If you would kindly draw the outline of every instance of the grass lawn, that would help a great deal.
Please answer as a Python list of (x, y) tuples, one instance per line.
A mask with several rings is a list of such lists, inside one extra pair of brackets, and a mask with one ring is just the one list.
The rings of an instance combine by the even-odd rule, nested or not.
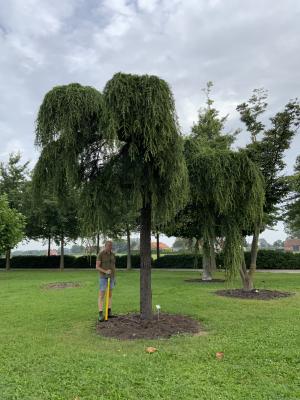
[[(98, 337), (94, 331), (97, 314), (97, 274), (93, 271), (23, 271), (0, 272), (0, 400), (59, 400), (98, 400), (137, 399), (192, 400), (196, 399), (213, 400), (251, 400), (275, 400), (300, 399), (299, 379), (300, 321), (300, 275), (286, 274), (257, 273), (256, 287), (296, 292), (295, 296), (283, 299), (268, 301), (242, 300), (220, 297), (213, 294), (214, 289), (226, 287), (226, 284), (205, 285), (184, 282), (185, 278), (198, 277), (196, 272), (179, 272), (153, 271), (153, 304), (160, 304), (163, 311), (189, 315), (202, 321), (207, 331), (207, 335), (194, 337), (186, 336), (163, 340), (121, 341)], [(119, 314), (139, 309), (139, 272), (118, 272), (113, 310)], [(60, 281), (74, 281), (82, 283), (82, 287), (57, 290), (43, 290), (40, 285)], [(158, 352), (148, 355), (144, 350), (148, 346), (158, 347)], [(215, 353), (221, 351), (225, 353), (224, 360), (216, 360)], [(239, 288), (239, 282), (230, 286)]]

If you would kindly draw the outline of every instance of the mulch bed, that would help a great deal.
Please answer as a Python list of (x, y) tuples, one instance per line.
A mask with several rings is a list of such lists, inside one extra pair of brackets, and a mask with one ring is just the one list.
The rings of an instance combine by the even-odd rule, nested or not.
[(186, 279), (185, 282), (194, 282), (206, 284), (215, 283), (224, 283), (225, 281), (224, 279), (220, 279), (204, 280), (200, 279), (202, 278), (198, 278), (196, 279)]
[(245, 291), (242, 289), (230, 289), (228, 290), (219, 290), (215, 292), (217, 295), (222, 296), (238, 298), (245, 299), (266, 300), (269, 300), (288, 297), (294, 294), (295, 293), (286, 292), (282, 292), (274, 290), (275, 291), (263, 289), (254, 289), (251, 291)]
[(169, 338), (174, 335), (183, 334), (199, 334), (201, 330), (199, 322), (189, 317), (179, 315), (167, 314), (160, 314), (159, 321), (156, 314), (151, 321), (146, 321), (141, 319), (139, 314), (130, 314), (117, 316), (101, 323), (97, 322), (96, 331), (102, 336), (115, 338), (123, 340), (136, 339), (154, 339)]
[(80, 283), (76, 282), (54, 282), (56, 283), (51, 283), (44, 285), (43, 286), (44, 289), (62, 289), (69, 288), (80, 287), (81, 285)]

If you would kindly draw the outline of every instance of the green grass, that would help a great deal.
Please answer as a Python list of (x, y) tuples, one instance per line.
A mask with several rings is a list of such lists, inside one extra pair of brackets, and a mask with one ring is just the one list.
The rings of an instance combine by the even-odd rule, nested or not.
[[(153, 271), (153, 304), (161, 304), (162, 311), (187, 314), (203, 322), (208, 335), (194, 337), (188, 336), (174, 337), (169, 340), (121, 341), (99, 337), (95, 332), (95, 322), (97, 314), (97, 274), (92, 271), (67, 271), (63, 273), (51, 271), (12, 271), (0, 273), (0, 400), (20, 399), (25, 400), (73, 400), (77, 398), (83, 400), (181, 399), (230, 400), (240, 399), (273, 400), (299, 399), (299, 344), (300, 275), (257, 273), (257, 286), (295, 292), (295, 297), (263, 302), (217, 297), (212, 290), (226, 286), (221, 284), (203, 286), (184, 282), (185, 277), (197, 277), (197, 272), (179, 272)], [(123, 313), (139, 310), (139, 273), (122, 271), (118, 275), (118, 282), (114, 298), (113, 312)], [(79, 281), (83, 287), (59, 290), (43, 290), (40, 285), (58, 281)], [(157, 352), (150, 355), (144, 352), (147, 345), (159, 348)], [(225, 351), (225, 358), (221, 361), (216, 360), (215, 353), (219, 351)]]

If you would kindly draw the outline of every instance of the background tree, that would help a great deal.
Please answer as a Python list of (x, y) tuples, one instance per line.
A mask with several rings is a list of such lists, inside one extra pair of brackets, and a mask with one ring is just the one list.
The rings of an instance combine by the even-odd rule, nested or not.
[(48, 182), (47, 187), (43, 186), (43, 190), (40, 190), (39, 179), (40, 170), (43, 165), (39, 159), (34, 169), (32, 184), (29, 188), (28, 193), (28, 197), (27, 218), (28, 222), (27, 227), (27, 236), (34, 240), (43, 239), (48, 241), (48, 256), (50, 256), (51, 239), (60, 247), (60, 270), (64, 270), (64, 247), (68, 240), (75, 240), (79, 237), (81, 232), (78, 214), (78, 196), (77, 191), (66, 186), (57, 195), (51, 186), (51, 182)]
[(295, 171), (294, 175), (289, 178), (290, 195), (286, 206), (285, 219), (286, 229), (289, 235), (294, 238), (300, 238), (300, 156), (298, 156), (296, 162), (295, 167)]
[[(25, 219), (23, 215), (16, 210), (9, 207), (9, 203), (6, 195), (2, 195), (0, 198), (0, 255), (12, 248), (20, 242), (24, 236)], [(7, 271), (10, 267), (10, 264), (6, 264)]]
[(50, 256), (51, 242), (54, 240), (59, 222), (59, 217), (58, 219), (59, 212), (57, 199), (45, 189), (43, 192), (43, 196), (37, 200), (34, 196), (31, 182), (29, 182), (26, 191), (25, 209), (26, 219), (26, 238), (34, 240), (45, 240), (47, 243), (47, 255)]
[(110, 214), (109, 220), (103, 228), (106, 235), (114, 240), (113, 247), (116, 251), (117, 248), (115, 240), (121, 241), (122, 237), (126, 236), (126, 248), (123, 248), (122, 252), (127, 252), (127, 270), (131, 270), (132, 266), (131, 253), (131, 232), (139, 230), (139, 218), (138, 211), (134, 209), (134, 205), (130, 198), (121, 198), (120, 203), (115, 205)]
[(172, 246), (173, 250), (176, 252), (182, 251), (185, 252), (190, 251), (190, 241), (187, 239), (179, 237), (177, 237), (174, 242)]
[[(28, 166), (29, 162), (21, 163), (21, 153), (10, 154), (8, 162), (6, 163), (0, 162), (0, 194), (6, 194), (9, 206), (9, 207), (14, 209), (21, 213), (24, 213), (25, 209), (24, 205), (25, 201), (25, 195), (26, 185), (29, 178), (29, 171)], [(11, 248), (6, 248), (6, 268), (9, 269), (10, 267), (10, 260)]]
[(271, 246), (267, 241), (266, 239), (262, 238), (260, 238), (258, 242), (258, 247), (263, 249), (267, 249), (271, 247)]
[[(202, 280), (211, 280), (213, 272), (216, 270), (216, 263), (215, 250), (216, 236), (220, 234), (219, 226), (221, 222), (214, 208), (204, 209), (202, 204), (196, 201), (198, 194), (205, 189), (201, 186), (191, 185), (190, 198), (188, 203), (185, 208), (178, 213), (167, 229), (168, 234), (195, 240), (195, 254), (199, 253), (199, 246), (202, 245), (202, 254), (203, 266)], [(224, 133), (224, 127), (227, 117), (220, 117), (217, 109), (212, 106), (214, 102), (210, 96), (211, 90), (213, 86), (212, 82), (208, 82), (207, 86), (203, 90), (206, 96), (206, 106), (199, 111), (197, 124), (193, 124), (191, 135), (185, 140), (185, 155), (190, 181), (194, 181), (198, 172), (193, 166), (194, 157), (206, 151), (217, 150), (229, 150), (231, 145), (234, 141), (238, 131), (231, 133)], [(198, 258), (196, 255), (195, 260), (196, 260), (195, 267), (197, 267)], [(207, 224), (211, 224), (209, 230)], [(211, 229), (213, 223), (215, 228)]]
[(278, 240), (274, 241), (274, 242), (272, 246), (275, 249), (283, 249), (284, 247), (284, 241), (282, 240)]
[(219, 236), (225, 238), (224, 253), (224, 261), (226, 269), (231, 273), (235, 273), (243, 257), (243, 243), (242, 230), (261, 219), (264, 196), (262, 184), (262, 177), (254, 163), (249, 159), (244, 151), (234, 152), (229, 150), (201, 149), (198, 142), (190, 141), (188, 150), (190, 154), (188, 158), (188, 163), (191, 191), (194, 195), (194, 204), (197, 209), (203, 212), (202, 221), (206, 221), (203, 225), (203, 237), (207, 238)]
[(299, 103), (296, 101), (291, 101), (287, 103), (283, 110), (275, 114), (275, 116), (270, 118), (270, 124), (268, 128), (265, 125), (259, 118), (266, 111), (267, 105), (267, 92), (263, 89), (256, 89), (248, 102), (240, 104), (237, 108), (246, 127), (251, 136), (251, 142), (246, 148), (247, 154), (260, 170), (264, 179), (265, 200), (264, 207), (264, 217), (261, 223), (252, 227), (249, 233), (253, 235), (251, 247), (251, 259), (249, 271), (245, 267), (245, 263), (243, 263), (243, 272), (241, 273), (244, 289), (250, 291), (253, 287), (253, 280), (256, 268), (259, 234), (268, 226), (274, 225), (281, 217), (278, 207), (286, 196), (288, 192), (288, 184), (282, 173), (285, 166), (284, 157), (285, 151), (288, 149), (298, 127), (300, 122), (300, 114)]
[(85, 247), (83, 245), (73, 244), (70, 250), (71, 250), (71, 254), (81, 254), (81, 255), (85, 253)]

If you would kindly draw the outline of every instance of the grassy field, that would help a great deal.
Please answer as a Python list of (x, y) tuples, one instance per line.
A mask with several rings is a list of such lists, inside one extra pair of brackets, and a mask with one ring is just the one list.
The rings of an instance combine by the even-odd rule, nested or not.
[[(300, 316), (300, 275), (257, 273), (256, 286), (295, 292), (295, 296), (289, 298), (264, 302), (224, 298), (213, 295), (214, 289), (226, 287), (226, 284), (202, 285), (184, 282), (185, 278), (198, 277), (196, 272), (177, 272), (153, 271), (153, 303), (161, 305), (162, 311), (185, 314), (201, 320), (208, 335), (195, 337), (185, 336), (165, 340), (121, 341), (97, 337), (95, 330), (97, 311), (97, 274), (92, 271), (11, 271), (0, 273), (0, 400), (7, 400), (59, 400), (175, 399), (238, 400), (295, 400), (300, 398), (299, 380)], [(122, 271), (118, 275), (113, 310), (118, 313), (137, 311), (139, 306), (139, 273)], [(82, 283), (82, 287), (59, 290), (44, 290), (41, 285), (61, 281), (73, 281)], [(144, 353), (147, 345), (157, 347), (158, 351), (153, 354)], [(221, 350), (226, 354), (223, 360), (217, 360), (214, 354)], [(237, 282), (231, 287), (239, 287)]]

